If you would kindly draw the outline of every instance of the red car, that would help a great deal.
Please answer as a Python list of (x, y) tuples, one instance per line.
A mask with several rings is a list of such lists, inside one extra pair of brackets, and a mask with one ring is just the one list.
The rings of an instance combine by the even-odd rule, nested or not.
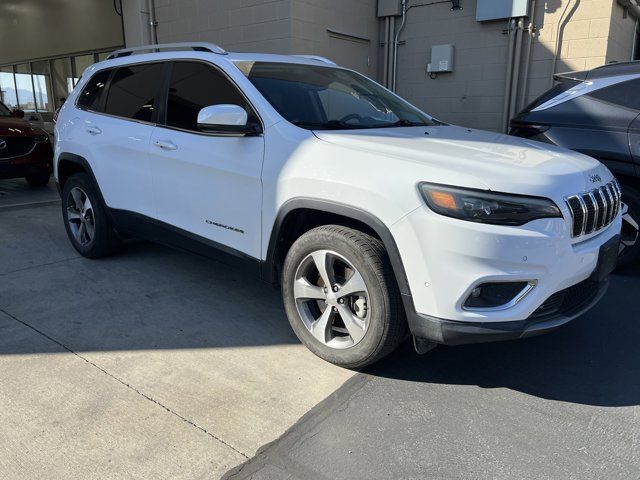
[(31, 187), (40, 187), (46, 185), (50, 178), (52, 171), (53, 149), (49, 137), (45, 131), (39, 128), (31, 126), (27, 121), (23, 120), (24, 112), (20, 110), (11, 110), (0, 101), (0, 179), (25, 178)]

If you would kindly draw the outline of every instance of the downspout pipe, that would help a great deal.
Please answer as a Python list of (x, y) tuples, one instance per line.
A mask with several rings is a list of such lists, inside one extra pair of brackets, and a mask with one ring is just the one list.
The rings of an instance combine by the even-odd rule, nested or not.
[(394, 66), (395, 62), (394, 57), (394, 51), (393, 42), (395, 31), (395, 18), (391, 17), (390, 20), (390, 26), (388, 42), (389, 54), (389, 63), (386, 81), (387, 88), (392, 89), (392, 82)]
[(525, 48), (525, 54), (523, 62), (522, 89), (520, 93), (520, 97), (518, 102), (517, 109), (519, 112), (525, 105), (528, 88), (528, 79), (533, 38), (535, 31), (535, 26), (536, 0), (531, 0), (530, 9), (530, 18), (527, 39), (527, 44)]
[(388, 86), (387, 82), (389, 61), (389, 37), (390, 21), (390, 17), (384, 17), (384, 35), (383, 39), (384, 47), (383, 67), (382, 74), (382, 80), (385, 86)]
[(509, 23), (509, 39), (508, 52), (507, 69), (505, 86), (506, 88), (503, 106), (503, 130), (505, 133), (508, 129), (509, 119), (509, 102), (511, 97), (511, 93), (513, 74), (513, 63), (515, 40), (515, 29), (516, 23), (515, 19), (511, 19)]
[(149, 25), (150, 39), (150, 43), (154, 45), (158, 43), (157, 36), (157, 25), (158, 25), (156, 17), (155, 6), (155, 0), (147, 0), (147, 6), (149, 14)]
[(517, 21), (514, 58), (513, 60), (514, 64), (513, 68), (511, 93), (509, 103), (509, 114), (505, 130), (508, 131), (510, 119), (515, 115), (517, 106), (518, 90), (520, 75), (520, 68), (522, 53), (522, 39), (524, 31), (524, 20), (521, 16)]
[(393, 46), (393, 60), (391, 90), (395, 92), (396, 90), (397, 64), (397, 53), (400, 35), (404, 29), (406, 24), (407, 6), (407, 0), (402, 0), (402, 15), (401, 24), (395, 35)]

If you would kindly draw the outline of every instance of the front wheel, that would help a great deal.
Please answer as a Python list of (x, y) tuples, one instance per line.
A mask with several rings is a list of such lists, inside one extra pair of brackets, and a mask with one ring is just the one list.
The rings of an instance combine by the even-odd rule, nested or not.
[(393, 350), (405, 338), (407, 329), (399, 294), (387, 254), (381, 241), (360, 231), (342, 226), (331, 225), (315, 228), (302, 235), (291, 247), (286, 257), (282, 274), (283, 296), (286, 312), (291, 325), (298, 338), (316, 355), (332, 363), (348, 368), (361, 368), (378, 360)]

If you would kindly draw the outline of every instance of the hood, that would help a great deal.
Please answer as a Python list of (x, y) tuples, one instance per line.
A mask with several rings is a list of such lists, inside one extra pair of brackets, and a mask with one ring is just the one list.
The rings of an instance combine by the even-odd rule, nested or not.
[(42, 133), (42, 130), (36, 127), (32, 127), (26, 120), (11, 117), (11, 118), (2, 117), (0, 120), (0, 136), (30, 136)]
[(315, 131), (315, 135), (321, 140), (349, 148), (394, 158), (424, 166), (420, 180), (466, 187), (483, 188), (501, 192), (525, 194), (550, 197), (554, 194), (562, 196), (591, 189), (609, 181), (612, 176), (602, 164), (593, 158), (548, 144), (501, 134), (453, 126), (434, 126), (338, 131)]

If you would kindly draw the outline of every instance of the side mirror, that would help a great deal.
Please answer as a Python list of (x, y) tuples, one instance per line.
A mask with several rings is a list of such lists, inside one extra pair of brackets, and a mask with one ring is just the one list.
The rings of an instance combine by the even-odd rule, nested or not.
[(12, 112), (12, 116), (15, 118), (20, 118), (20, 119), (24, 118), (25, 114), (25, 113), (23, 110), (19, 109), (14, 109)]
[(226, 104), (220, 104), (204, 107), (198, 112), (197, 123), (199, 129), (205, 132), (235, 134), (245, 134), (256, 133), (255, 128), (247, 124), (248, 120), (248, 114), (246, 110), (238, 105)]

